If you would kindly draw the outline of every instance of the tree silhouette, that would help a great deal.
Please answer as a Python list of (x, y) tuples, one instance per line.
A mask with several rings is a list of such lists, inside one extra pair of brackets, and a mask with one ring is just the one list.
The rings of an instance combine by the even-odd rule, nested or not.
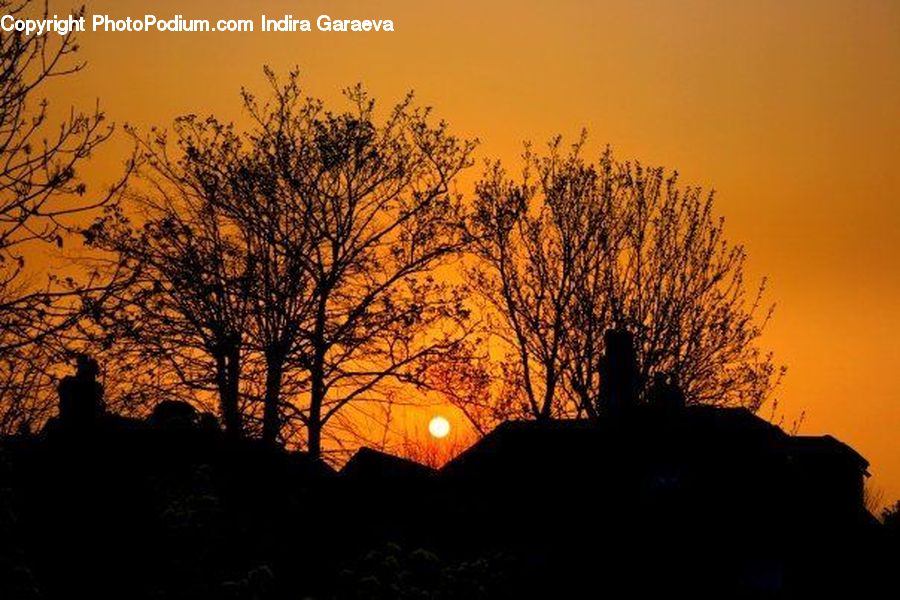
[[(129, 356), (132, 369), (146, 361), (150, 362), (154, 381), (176, 383), (193, 391), (213, 391), (218, 395), (220, 412), (228, 436), (238, 439), (243, 431), (240, 397), (242, 362), (248, 327), (251, 280), (255, 269), (241, 238), (234, 233), (232, 224), (217, 211), (214, 195), (229, 192), (227, 175), (209, 168), (211, 164), (226, 165), (236, 160), (238, 140), (228, 131), (203, 128), (204, 154), (198, 150), (198, 120), (187, 116), (174, 124), (178, 153), (171, 157), (167, 135), (159, 133), (146, 140), (134, 135), (141, 150), (141, 181), (144, 185), (129, 194), (127, 206), (114, 205), (83, 232), (87, 246), (105, 253), (91, 259), (109, 279), (105, 302), (95, 302), (94, 321), (100, 328), (101, 345), (113, 345), (120, 361)], [(140, 219), (136, 224), (126, 212), (126, 208)]]
[[(48, 80), (77, 73), (84, 65), (73, 59), (78, 47), (71, 32), (65, 35), (26, 35), (21, 32), (0, 32), (0, 373), (3, 380), (0, 401), (0, 422), (5, 430), (39, 422), (50, 406), (44, 394), (49, 384), (48, 371), (56, 361), (49, 349), (51, 339), (77, 321), (81, 308), (79, 297), (86, 292), (50, 278), (45, 284), (36, 280), (25, 259), (37, 246), (61, 248), (81, 216), (108, 203), (123, 186), (127, 176), (100, 195), (91, 196), (76, 170), (114, 131), (98, 107), (88, 114), (72, 110), (56, 127), (51, 125), (47, 101), (39, 97)], [(48, 16), (47, 3), (0, 0), (0, 13), (16, 18)], [(45, 347), (34, 348), (38, 341)]]
[(443, 122), (431, 124), (430, 110), (415, 106), (411, 95), (390, 110), (384, 120), (377, 119), (374, 100), (359, 86), (344, 91), (352, 109), (342, 113), (328, 112), (321, 101), (303, 98), (295, 71), (281, 87), (268, 72), (276, 93), (274, 102), (260, 105), (252, 95), (245, 93), (245, 103), (258, 128), (252, 135), (254, 180), (261, 183), (232, 213), (240, 216), (261, 201), (263, 208), (275, 205), (290, 216), (289, 235), (276, 237), (274, 251), (301, 260), (297, 266), (306, 278), (302, 328), (295, 351), (284, 344), (278, 350), (291, 370), (302, 374), (291, 402), (279, 405), (302, 422), (307, 432), (307, 449), (314, 457), (320, 454), (323, 427), (349, 404), (390, 398), (381, 392), (392, 383), (416, 383), (427, 358), (453, 348), (467, 332), (459, 323), (467, 316), (460, 294), (452, 286), (439, 282), (434, 273), (466, 244), (459, 201), (449, 187), (458, 173), (469, 165), (474, 142), (456, 139)]
[(600, 396), (605, 333), (611, 329), (628, 330), (635, 338), (640, 396), (644, 396), (656, 373), (677, 381), (689, 403), (740, 405), (758, 410), (784, 372), (757, 344), (771, 312), (760, 308), (765, 283), (749, 294), (744, 283), (745, 250), (725, 240), (723, 222), (713, 217), (713, 196), (695, 188), (679, 189), (676, 174), (616, 161), (608, 150), (595, 165), (583, 158), (584, 136), (567, 152), (557, 137), (544, 155), (527, 147), (522, 179), (512, 180), (499, 162), (490, 166), (477, 186), (476, 201), (470, 221), (478, 263), (468, 272), (472, 289), (479, 293), (495, 320), (491, 332), (509, 352), (508, 366), (521, 382), (522, 405), (534, 418), (545, 419), (566, 414), (597, 415)]
[(436, 393), (440, 401), (455, 407), (459, 410), (479, 436), (484, 436), (507, 419), (533, 415), (523, 396), (523, 389), (520, 374), (515, 368), (515, 360), (495, 361), (485, 349), (485, 341), (479, 336), (473, 336), (464, 343), (432, 361), (424, 373), (423, 386), (426, 391)]
[[(174, 124), (174, 146), (163, 133), (142, 142), (145, 190), (130, 197), (145, 223), (136, 226), (120, 209), (112, 209), (86, 233), (91, 246), (113, 253), (107, 270), (119, 272), (119, 306), (103, 312), (111, 338), (130, 337), (148, 356), (165, 357), (183, 382), (203, 386), (202, 370), (213, 363), (223, 406), (235, 407), (237, 395), (263, 403), (261, 437), (270, 444), (283, 439), (286, 422), (300, 422), (310, 454), (320, 455), (323, 427), (350, 403), (387, 400), (384, 390), (394, 383), (416, 384), (428, 358), (454, 348), (467, 333), (462, 295), (450, 285), (438, 282), (433, 271), (458, 254), (466, 242), (459, 199), (449, 189), (456, 174), (469, 165), (473, 143), (452, 137), (444, 123), (430, 124), (430, 110), (415, 107), (410, 96), (392, 109), (382, 123), (375, 118), (375, 104), (359, 86), (345, 91), (353, 109), (343, 113), (328, 112), (321, 101), (303, 97), (295, 70), (283, 85), (266, 69), (273, 97), (262, 104), (246, 89), (242, 98), (253, 125), (242, 134), (212, 118), (183, 117)], [(246, 364), (265, 382), (261, 395), (250, 393), (254, 377), (241, 377)]]
[(5, 351), (0, 358), (0, 435), (10, 435), (35, 431), (51, 415), (55, 405), (55, 397), (54, 380), (51, 372), (55, 359), (53, 354), (40, 347), (27, 346)]

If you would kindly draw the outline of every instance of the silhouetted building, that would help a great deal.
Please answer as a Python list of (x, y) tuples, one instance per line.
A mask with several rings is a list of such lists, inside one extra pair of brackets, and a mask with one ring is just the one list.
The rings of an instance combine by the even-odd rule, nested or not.
[(346, 480), (377, 482), (387, 485), (403, 481), (411, 481), (435, 476), (436, 471), (431, 468), (416, 462), (366, 447), (362, 447), (356, 452), (340, 471), (339, 475)]
[(358, 450), (338, 473), (334, 497), (328, 504), (342, 516), (340, 526), (349, 538), (357, 537), (366, 540), (377, 540), (381, 542), (398, 542), (414, 540), (422, 536), (422, 525), (435, 510), (436, 502), (437, 472), (432, 468), (407, 459), (365, 447)]
[[(869, 463), (853, 449), (830, 436), (795, 436), (743, 409), (687, 405), (676, 381), (664, 374), (655, 377), (642, 404), (637, 401), (638, 375), (630, 335), (611, 331), (604, 368), (626, 370), (604, 389), (605, 408), (598, 419), (504, 423), (439, 470), (368, 448), (359, 449), (338, 474), (320, 460), (252, 440), (227, 441), (213, 419), (181, 401), (162, 401), (146, 420), (105, 413), (96, 363), (83, 356), (76, 373), (60, 382), (60, 417), (40, 435), (0, 439), (0, 453), (9, 457), (8, 488), (14, 491), (28, 557), (48, 598), (221, 598), (220, 589), (244, 590), (263, 573), (261, 589), (277, 582), (286, 597), (304, 585), (302, 597), (334, 598), (333, 587), (347, 565), (389, 542), (460, 561), (452, 579), (459, 584), (477, 571), (473, 587), (446, 598), (486, 597), (472, 591), (493, 578), (494, 565), (502, 564), (517, 585), (508, 598), (764, 598), (769, 599), (871, 597), (870, 565), (883, 555), (879, 526), (863, 507), (863, 483)], [(398, 581), (408, 576), (406, 567), (376, 561), (375, 572), (396, 571)], [(92, 552), (85, 552), (84, 540), (92, 540)]]
[[(862, 502), (862, 487), (868, 463), (855, 451), (831, 437), (792, 436), (744, 409), (697, 406), (664, 412), (650, 405), (641, 405), (623, 414), (595, 421), (506, 422), (440, 470), (450, 502), (464, 518), (452, 525), (459, 535), (484, 535), (490, 544), (508, 544), (546, 565), (563, 580), (582, 581), (577, 572), (603, 564), (608, 578), (604, 589), (631, 589), (635, 594), (688, 589), (697, 594), (757, 594), (766, 597), (791, 597), (813, 581), (846, 589), (862, 572), (851, 551), (873, 523)], [(810, 575), (813, 568), (833, 568), (829, 576)], [(577, 597), (572, 589), (561, 597)], [(649, 564), (654, 577), (645, 577)]]
[(600, 360), (599, 370), (600, 372), (599, 411), (606, 414), (619, 414), (629, 410), (637, 404), (638, 396), (641, 387), (636, 350), (634, 344), (634, 339), (631, 333), (623, 329), (611, 329), (604, 332), (604, 353)]
[(799, 501), (811, 508), (815, 507), (818, 512), (830, 515), (851, 513), (862, 509), (864, 505), (864, 476), (868, 475), (868, 462), (852, 448), (829, 435), (822, 436), (793, 436), (786, 439), (786, 450), (792, 473), (795, 478), (793, 482)]
[(60, 426), (67, 430), (89, 429), (104, 412), (105, 408), (103, 398), (103, 387), (97, 380), (99, 369), (97, 361), (87, 355), (81, 354), (77, 356), (75, 374), (64, 377), (58, 386), (59, 404), (59, 418)]

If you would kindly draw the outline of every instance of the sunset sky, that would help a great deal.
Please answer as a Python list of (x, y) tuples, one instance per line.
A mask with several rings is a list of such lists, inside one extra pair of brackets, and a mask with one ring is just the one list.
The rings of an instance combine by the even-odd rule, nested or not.
[[(749, 248), (751, 274), (771, 277), (770, 297), (779, 307), (765, 341), (790, 370), (779, 392), (780, 411), (789, 423), (805, 411), (801, 433), (831, 433), (870, 459), (874, 482), (889, 502), (900, 498), (900, 269), (900, 3), (891, 0), (718, 2), (515, 0), (435, 2), (416, 0), (247, 1), (241, 0), (143, 1), (113, 0), (88, 2), (88, 12), (137, 17), (146, 13), (202, 18), (278, 16), (394, 19), (396, 33), (341, 34), (329, 33), (180, 34), (88, 33), (79, 35), (86, 71), (50, 85), (50, 100), (58, 109), (72, 104), (88, 110), (98, 98), (111, 120), (138, 126), (167, 125), (177, 115), (192, 112), (240, 121), (240, 86), (263, 91), (262, 64), (281, 72), (299, 64), (309, 93), (335, 101), (341, 88), (362, 81), (385, 106), (412, 89), (461, 135), (481, 138), (478, 156), (515, 161), (525, 139), (542, 142), (557, 132), (572, 137), (587, 126), (595, 154), (610, 143), (618, 156), (679, 169), (683, 182), (717, 189), (719, 212), (727, 218), (729, 235)], [(116, 137), (85, 172), (95, 186), (114, 177), (129, 147), (124, 137)], [(55, 1), (53, 9), (65, 14), (70, 4)]]

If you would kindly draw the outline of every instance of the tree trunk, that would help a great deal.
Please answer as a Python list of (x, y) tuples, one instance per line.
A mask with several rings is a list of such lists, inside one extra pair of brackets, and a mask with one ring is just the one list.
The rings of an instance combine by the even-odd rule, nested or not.
[(277, 444), (281, 428), (281, 421), (279, 407), (281, 385), (282, 387), (284, 360), (278, 352), (267, 353), (266, 362), (266, 382), (264, 404), (263, 427), (263, 442), (272, 445)]
[(327, 348), (325, 338), (326, 307), (327, 295), (323, 292), (317, 306), (315, 325), (313, 333), (313, 343), (314, 353), (310, 371), (311, 387), (310, 409), (307, 424), (307, 450), (310, 457), (316, 459), (321, 458), (321, 432), (324, 424), (322, 420), (322, 410), (325, 398), (326, 389), (325, 384), (325, 360)]
[(242, 436), (242, 419), (239, 407), (240, 356), (240, 349), (236, 347), (216, 356), (217, 384), (219, 390), (220, 408), (226, 439), (233, 441), (239, 440)]
[(310, 458), (318, 459), (321, 458), (321, 435), (322, 425), (320, 419), (316, 419), (315, 421), (311, 420), (307, 425), (308, 438), (307, 443), (307, 450)]
[(324, 401), (325, 390), (324, 381), (324, 353), (317, 350), (311, 371), (311, 395), (309, 416), (307, 422), (307, 450), (310, 456), (317, 459), (321, 457), (322, 408)]
[(537, 420), (542, 422), (552, 420), (552, 412), (553, 402), (557, 380), (552, 366), (545, 366), (545, 389), (540, 412), (537, 417)]

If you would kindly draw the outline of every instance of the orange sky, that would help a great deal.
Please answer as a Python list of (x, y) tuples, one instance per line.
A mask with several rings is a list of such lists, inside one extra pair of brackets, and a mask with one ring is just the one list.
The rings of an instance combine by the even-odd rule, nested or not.
[[(618, 155), (679, 168), (684, 182), (714, 187), (732, 239), (747, 243), (753, 274), (768, 273), (779, 309), (766, 340), (791, 370), (779, 394), (788, 419), (806, 410), (802, 433), (830, 433), (854, 446), (873, 463), (871, 470), (886, 500), (900, 499), (900, 391), (894, 381), (900, 366), (900, 198), (900, 3), (892, 1), (661, 1), (511, 0), (436, 2), (416, 0), (265, 0), (210, 0), (174, 1), (100, 0), (88, 3), (88, 12), (126, 16), (183, 14), (187, 18), (257, 17), (274, 15), (392, 18), (398, 32), (391, 34), (83, 34), (80, 39), (89, 68), (77, 77), (55, 82), (49, 92), (55, 105), (90, 107), (98, 96), (112, 120), (140, 125), (166, 124), (185, 112), (214, 113), (226, 119), (240, 119), (238, 92), (242, 84), (260, 90), (264, 62), (281, 71), (300, 64), (310, 93), (333, 99), (341, 87), (360, 80), (386, 104), (412, 88), (460, 133), (482, 139), (479, 155), (514, 160), (524, 139), (544, 140), (556, 132), (574, 136), (583, 125), (590, 129), (595, 150), (610, 142)], [(111, 178), (127, 147), (121, 139), (107, 148), (89, 170), (91, 177)]]

